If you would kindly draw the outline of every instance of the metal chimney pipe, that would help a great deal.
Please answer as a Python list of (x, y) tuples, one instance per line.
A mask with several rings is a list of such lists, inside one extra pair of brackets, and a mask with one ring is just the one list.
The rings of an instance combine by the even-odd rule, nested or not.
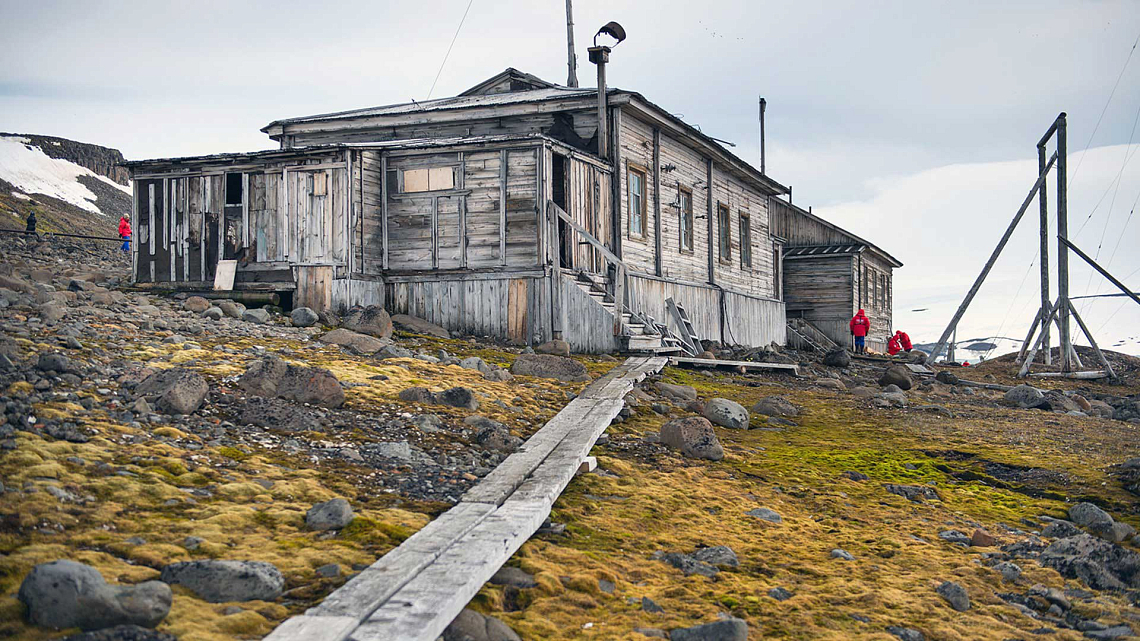
[(759, 97), (759, 124), (760, 146), (760, 173), (766, 175), (765, 137), (765, 121), (766, 101), (763, 97)]
[(606, 67), (611, 49), (605, 46), (595, 46), (588, 49), (590, 62), (594, 63), (597, 67), (598, 115), (597, 113), (598, 123), (597, 133), (598, 139), (598, 155), (604, 159), (608, 158), (607, 119), (606, 74)]

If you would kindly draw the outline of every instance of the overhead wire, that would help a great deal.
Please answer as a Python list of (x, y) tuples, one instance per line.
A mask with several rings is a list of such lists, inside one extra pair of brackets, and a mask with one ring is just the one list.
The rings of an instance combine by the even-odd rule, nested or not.
[(1140, 35), (1139, 33), (1131, 48), (1122, 68), (1098, 119), (1082, 155), (1072, 173), (1069, 177), (1068, 186), (1071, 186), (1093, 140), (1117, 88), (1140, 41)]
[(429, 100), (432, 95), (448, 59), (459, 34), (472, 5), (474, 0), (469, 0), (466, 8), (460, 21), (456, 31), (451, 41), (431, 86), (427, 96)]

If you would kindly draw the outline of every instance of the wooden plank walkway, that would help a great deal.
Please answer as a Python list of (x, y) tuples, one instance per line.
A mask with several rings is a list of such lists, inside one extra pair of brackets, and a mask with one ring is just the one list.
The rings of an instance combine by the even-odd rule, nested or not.
[(391, 640), (434, 641), (485, 583), (545, 521), (555, 500), (570, 482), (598, 438), (622, 409), (625, 395), (644, 377), (660, 371), (669, 360), (663, 357), (632, 357), (594, 382), (465, 495), (460, 502), (328, 596), (321, 604), (283, 622), (265, 641), (386, 641)]
[(743, 369), (744, 371), (755, 370), (772, 370), (783, 371), (798, 375), (798, 366), (794, 364), (774, 363), (768, 363), (748, 361), (720, 360), (684, 357), (669, 357), (670, 365), (685, 365), (694, 367)]

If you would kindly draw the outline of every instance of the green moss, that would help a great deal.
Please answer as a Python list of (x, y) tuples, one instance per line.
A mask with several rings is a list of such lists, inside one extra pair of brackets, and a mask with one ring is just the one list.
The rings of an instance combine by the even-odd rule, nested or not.
[(223, 446), (216, 449), (217, 453), (228, 458), (238, 461), (242, 461), (246, 460), (252, 456), (251, 454), (233, 447)]

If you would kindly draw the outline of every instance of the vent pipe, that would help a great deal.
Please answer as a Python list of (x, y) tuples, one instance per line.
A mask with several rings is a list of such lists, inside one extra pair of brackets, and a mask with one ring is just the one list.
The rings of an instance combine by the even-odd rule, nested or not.
[(760, 143), (759, 147), (760, 159), (760, 173), (766, 175), (765, 137), (765, 121), (766, 101), (763, 97), (759, 97), (759, 129)]
[(598, 155), (604, 159), (609, 157), (607, 131), (606, 64), (608, 64), (611, 47), (597, 45), (597, 37), (603, 33), (611, 36), (616, 40), (614, 47), (626, 38), (626, 33), (621, 25), (611, 21), (602, 27), (595, 35), (593, 39), (594, 46), (588, 48), (590, 62), (596, 65), (598, 78), (597, 84), (598, 98), (598, 126), (597, 130), (598, 144)]

